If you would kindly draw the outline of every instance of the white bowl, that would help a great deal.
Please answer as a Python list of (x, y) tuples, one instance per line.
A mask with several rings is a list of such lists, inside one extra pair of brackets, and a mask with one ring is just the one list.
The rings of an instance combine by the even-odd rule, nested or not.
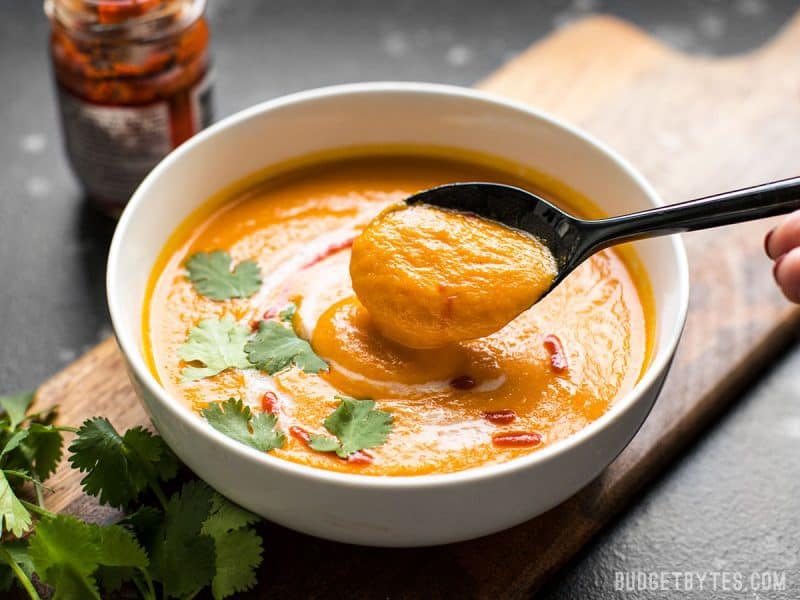
[(666, 375), (685, 321), (688, 299), (688, 272), (684, 249), (677, 236), (636, 243), (651, 280), (656, 302), (657, 323), (654, 356), (649, 369), (631, 392), (616, 402), (604, 415), (575, 435), (535, 452), (499, 465), (483, 466), (454, 473), (408, 477), (379, 477), (337, 473), (296, 464), (256, 451), (221, 434), (164, 391), (147, 368), (143, 357), (141, 330), (143, 300), (150, 270), (169, 236), (188, 214), (215, 192), (267, 166), (326, 149), (380, 143), (449, 146), (488, 154), (537, 168), (575, 187), (611, 214), (635, 211), (661, 204), (649, 184), (618, 155), (580, 131), (525, 106), (470, 89), (415, 83), (371, 83), (317, 89), (266, 102), (231, 116), (188, 141), (159, 164), (138, 188), (120, 219), (110, 250), (107, 277), (108, 300), (114, 328), (135, 388), (160, 434), (183, 462), (217, 490), (257, 514), (298, 531), (342, 542), (383, 546), (418, 546), (453, 542), (485, 535), (525, 521), (566, 500), (600, 473), (630, 441), (650, 411)]

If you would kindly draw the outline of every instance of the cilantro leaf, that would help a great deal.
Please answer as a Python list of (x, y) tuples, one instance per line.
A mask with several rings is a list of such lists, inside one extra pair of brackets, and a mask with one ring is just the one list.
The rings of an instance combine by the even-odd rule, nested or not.
[(4, 473), (0, 470), (0, 534), (5, 531), (10, 531), (15, 537), (20, 537), (30, 528), (32, 521), (30, 514), (17, 497), (10, 484), (6, 478)]
[(59, 515), (41, 520), (30, 539), (29, 552), (35, 571), (42, 580), (55, 588), (55, 598), (100, 598), (94, 574), (100, 575), (109, 588), (118, 588), (121, 583), (132, 578), (136, 569), (145, 574), (149, 563), (147, 555), (131, 533), (119, 525), (100, 526), (86, 523), (70, 516)]
[(0, 458), (13, 451), (17, 449), (23, 440), (28, 437), (28, 431), (24, 429), (19, 429), (14, 432), (7, 440), (2, 452), (0, 452)]
[(219, 250), (208, 253), (204, 252), (199, 252), (190, 257), (186, 262), (189, 278), (199, 293), (213, 300), (220, 301), (235, 298), (249, 298), (259, 289), (262, 283), (261, 272), (257, 263), (251, 259), (241, 262), (231, 271), (231, 257), (227, 252)]
[(262, 549), (261, 540), (257, 533), (248, 526), (259, 520), (257, 516), (236, 505), (216, 492), (211, 499), (211, 512), (201, 527), (201, 533), (209, 536), (214, 540), (216, 560), (216, 572), (212, 581), (212, 592), (215, 599), (221, 599), (252, 588), (256, 581), (255, 571), (262, 561)]
[[(34, 571), (34, 567), (28, 552), (28, 542), (24, 539), (14, 539), (0, 543), (0, 548), (6, 551), (11, 560), (18, 565), (26, 577), (30, 580)], [(9, 591), (17, 580), (15, 574), (7, 564), (0, 564), (0, 590), (5, 591)]]
[(297, 305), (294, 303), (289, 303), (278, 315), (280, 320), (289, 323), (291, 323), (295, 314), (297, 310)]
[(324, 421), (325, 428), (336, 437), (338, 441), (326, 436), (312, 435), (309, 445), (312, 449), (323, 452), (335, 451), (339, 457), (345, 458), (357, 451), (378, 446), (385, 442), (392, 428), (392, 414), (374, 409), (375, 402), (371, 400), (358, 400), (346, 397), (336, 396), (341, 402), (334, 412)]
[(212, 403), (206, 408), (202, 410), (202, 414), (215, 429), (232, 438), (255, 449), (267, 452), (273, 449), (283, 447), (286, 441), (285, 434), (276, 428), (277, 416), (271, 413), (258, 413), (254, 415), (249, 407), (239, 399), (230, 398), (226, 401)]
[(124, 582), (134, 578), (136, 569), (145, 574), (149, 561), (147, 555), (132, 534), (124, 528), (118, 525), (111, 525), (104, 527), (94, 526), (96, 531), (96, 540), (99, 556), (98, 561), (101, 567), (97, 574), (103, 586), (104, 591), (108, 593), (119, 590)]
[(24, 420), (26, 412), (34, 398), (34, 392), (23, 392), (11, 395), (0, 396), (0, 406), (5, 412), (9, 420), (9, 428), (14, 429)]
[(112, 567), (130, 567), (145, 570), (150, 564), (146, 553), (131, 533), (120, 525), (110, 525), (105, 527), (95, 526), (97, 536), (96, 542), (99, 552), (99, 564)]
[(174, 494), (168, 501), (163, 525), (155, 536), (150, 552), (151, 564), (150, 568), (153, 579), (162, 583), (165, 596), (169, 597), (189, 595), (211, 583), (215, 572), (215, 557), (214, 542), (210, 537), (200, 534), (201, 528), (211, 509), (211, 499), (214, 493), (211, 488), (199, 481), (193, 481), (184, 485), (180, 492)]
[(60, 515), (51, 518), (45, 518), (40, 521), (29, 541), (29, 553), (37, 574), (42, 581), (54, 587), (55, 591), (53, 599), (93, 598), (99, 600), (100, 596), (93, 575), (99, 564), (99, 551), (96, 541), (96, 534), (92, 527), (72, 517)]
[(221, 320), (209, 319), (201, 320), (196, 327), (191, 328), (187, 340), (179, 349), (179, 357), (186, 362), (200, 362), (203, 367), (189, 366), (183, 369), (182, 378), (184, 382), (191, 381), (215, 375), (229, 368), (237, 368), (244, 369), (252, 367), (244, 350), (245, 343), (250, 331), (246, 326), (236, 323), (231, 316), (226, 316)]
[(258, 516), (237, 505), (230, 501), (219, 493), (214, 493), (211, 499), (211, 509), (208, 517), (204, 522), (201, 529), (202, 534), (216, 538), (229, 531), (242, 528), (252, 524), (260, 520)]
[(143, 505), (131, 513), (123, 517), (117, 524), (133, 530), (137, 539), (147, 548), (152, 547), (164, 518), (163, 512), (159, 509), (147, 505)]
[(22, 449), (30, 462), (32, 470), (42, 481), (47, 479), (55, 470), (62, 456), (63, 436), (61, 432), (53, 426), (36, 423), (31, 423), (28, 429), (26, 438), (21, 444)]
[(336, 452), (340, 447), (340, 441), (336, 438), (315, 434), (311, 434), (308, 446), (315, 450), (321, 452)]
[(290, 367), (292, 363), (307, 373), (317, 373), (328, 368), (327, 363), (316, 354), (307, 341), (298, 337), (293, 330), (273, 321), (262, 320), (259, 324), (259, 329), (255, 336), (245, 345), (244, 350), (250, 363), (271, 375)]
[(141, 427), (130, 429), (121, 437), (106, 418), (93, 418), (84, 422), (69, 449), (72, 454), (69, 460), (72, 467), (88, 473), (81, 481), (85, 493), (99, 497), (100, 504), (107, 504), (120, 507), (133, 503), (151, 481), (172, 479), (177, 471), (177, 460), (160, 436), (155, 436)]
[(17, 429), (9, 436), (5, 438), (5, 445), (0, 453), (0, 460), (3, 468), (29, 471), (41, 481), (44, 480), (54, 472), (62, 455), (63, 438), (62, 434), (56, 427), (35, 422), (31, 422), (27, 429)]
[(215, 538), (216, 572), (212, 581), (212, 592), (215, 600), (219, 600), (250, 589), (256, 584), (256, 570), (262, 561), (262, 546), (261, 539), (255, 531), (249, 528), (231, 531)]

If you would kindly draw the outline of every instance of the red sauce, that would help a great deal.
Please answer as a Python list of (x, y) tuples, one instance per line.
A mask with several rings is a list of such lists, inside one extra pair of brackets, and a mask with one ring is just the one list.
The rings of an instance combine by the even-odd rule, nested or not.
[(544, 342), (544, 346), (550, 354), (551, 367), (554, 372), (559, 373), (563, 373), (567, 371), (569, 367), (566, 355), (562, 344), (560, 340), (556, 335), (550, 334), (545, 337)]
[(296, 439), (305, 443), (305, 444), (309, 444), (311, 441), (311, 437), (309, 433), (304, 429), (297, 426), (293, 426), (289, 428), (290, 435), (291, 435)]
[(357, 451), (347, 457), (347, 462), (356, 465), (367, 465), (372, 463), (373, 457), (365, 451), (361, 450), (362, 451)]
[(262, 319), (267, 320), (278, 316), (280, 309), (274, 306), (270, 306), (262, 315)]
[(506, 410), (483, 412), (482, 417), (491, 423), (499, 425), (504, 424), (508, 424), (514, 421), (517, 416), (515, 411), (508, 409)]
[(277, 413), (278, 405), (278, 400), (277, 395), (270, 391), (266, 391), (262, 397), (261, 403), (261, 407), (264, 412), (269, 413)]
[(355, 238), (351, 238), (331, 245), (308, 262), (301, 268), (305, 269), (311, 267), (328, 257), (338, 252), (352, 247)]
[(510, 448), (519, 447), (533, 447), (539, 445), (542, 440), (542, 436), (536, 432), (529, 432), (516, 431), (510, 432), (499, 433), (492, 436), (493, 444), (498, 447), (506, 447)]
[(468, 390), (473, 388), (476, 386), (476, 382), (474, 378), (468, 375), (463, 375), (456, 377), (449, 382), (449, 384), (452, 388), (460, 390)]

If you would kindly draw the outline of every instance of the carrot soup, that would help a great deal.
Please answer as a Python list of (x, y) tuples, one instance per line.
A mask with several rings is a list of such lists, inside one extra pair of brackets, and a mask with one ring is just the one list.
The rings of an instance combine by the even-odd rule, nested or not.
[[(394, 211), (398, 202), (423, 189), (460, 181), (488, 181), (526, 188), (581, 217), (601, 217), (591, 201), (561, 183), (533, 171), (487, 158), (438, 149), (371, 149), (344, 156), (328, 156), (250, 178), (206, 204), (174, 233), (153, 270), (143, 316), (144, 344), (152, 372), (171, 395), (205, 417), (212, 426), (250, 446), (296, 463), (340, 472), (396, 476), (452, 472), (513, 459), (552, 444), (586, 427), (636, 384), (649, 359), (655, 317), (648, 279), (631, 247), (604, 250), (588, 260), (540, 302), (525, 310), (544, 287), (526, 283), (526, 273), (540, 267), (545, 275), (554, 268), (521, 232), (499, 228), (471, 229), (470, 219), (459, 220), (434, 244), (409, 209)], [(401, 278), (387, 284), (371, 278), (375, 265), (392, 259), (370, 235), (371, 221), (405, 218), (398, 242), (408, 245), (404, 257), (427, 274), (413, 291)], [(446, 270), (456, 263), (480, 270), (485, 285), (441, 288)], [(438, 319), (465, 308), (436, 330), (426, 330), (402, 311), (409, 306), (429, 306)]]

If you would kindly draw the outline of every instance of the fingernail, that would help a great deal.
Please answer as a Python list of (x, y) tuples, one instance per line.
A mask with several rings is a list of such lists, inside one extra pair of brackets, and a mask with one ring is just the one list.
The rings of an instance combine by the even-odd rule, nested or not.
[(770, 256), (769, 249), (769, 243), (772, 236), (776, 228), (772, 228), (766, 235), (764, 241), (764, 249), (767, 256)]
[(777, 281), (777, 274), (780, 266), (784, 259), (786, 255), (787, 254), (783, 254), (776, 259), (773, 268), (773, 275), (776, 281)]

